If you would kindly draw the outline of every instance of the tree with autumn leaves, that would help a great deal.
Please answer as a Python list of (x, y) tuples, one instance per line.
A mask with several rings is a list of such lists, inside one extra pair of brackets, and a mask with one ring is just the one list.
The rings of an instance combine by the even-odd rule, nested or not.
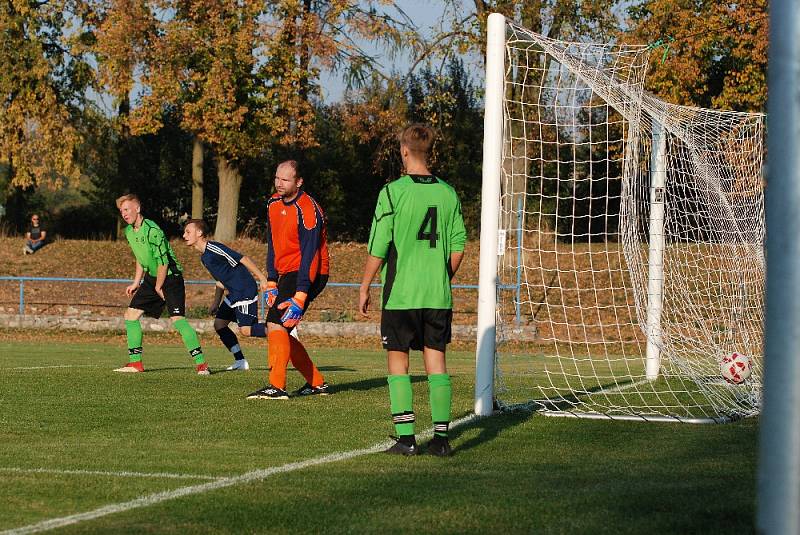
[[(613, 0), (475, 0), (471, 2), (441, 1), (447, 7), (441, 28), (422, 35), (407, 18), (384, 15), (392, 0), (281, 0), (224, 2), (220, 0), (9, 0), (0, 5), (1, 64), (0, 83), (5, 98), (0, 109), (0, 183), (9, 188), (64, 183), (107, 167), (97, 152), (118, 144), (113, 159), (122, 175), (137, 175), (136, 150), (150, 150), (157, 136), (172, 136), (173, 142), (187, 143), (185, 154), (195, 153), (194, 193), (202, 193), (202, 170), (214, 172), (219, 182), (218, 205), (206, 207), (217, 216), (217, 237), (230, 240), (236, 234), (242, 179), (278, 157), (302, 155), (310, 162), (328, 162), (320, 181), (333, 195), (346, 186), (338, 183), (348, 170), (335, 168), (347, 159), (328, 158), (330, 140), (359, 145), (351, 156), (370, 160), (358, 168), (373, 173), (378, 184), (398, 165), (392, 158), (395, 130), (408, 120), (430, 121), (444, 133), (456, 128), (479, 132), (482, 125), (479, 113), (453, 114), (460, 85), (447, 79), (463, 75), (476, 80), (485, 41), (485, 20), (489, 12), (499, 11), (519, 23), (554, 38), (670, 44), (654, 52), (647, 88), (671, 102), (752, 111), (762, 109), (766, 96), (767, 0), (749, 0), (733, 3), (698, 0), (645, 0), (621, 3)], [(411, 61), (406, 73), (384, 69), (359, 44), (380, 39), (384, 47), (406, 51)], [(354, 88), (340, 104), (322, 104), (321, 70), (334, 70), (352, 82)], [(115, 97), (114, 114), (103, 119), (86, 95), (87, 87)], [(462, 74), (443, 68), (462, 53), (471, 55)], [(478, 172), (464, 157), (442, 161), (446, 167), (458, 159), (460, 174)], [(187, 182), (173, 192), (184, 196), (191, 179), (188, 168), (172, 166)], [(169, 134), (177, 127), (186, 134), (179, 137)], [(93, 147), (93, 135), (107, 141)], [(97, 133), (112, 126), (114, 135)], [(194, 197), (201, 209), (202, 197)]]
[(767, 69), (769, 25), (767, 0), (746, 0), (734, 2), (722, 2), (714, 0), (650, 0), (632, 5), (628, 10), (630, 17), (628, 31), (620, 36), (622, 41), (640, 44), (659, 44), (651, 57), (650, 67), (646, 80), (647, 88), (661, 98), (675, 104), (753, 112), (765, 112), (767, 94), (766, 75)]
[(141, 94), (125, 119), (133, 135), (157, 131), (161, 126), (165, 108), (180, 109), (181, 125), (211, 150), (216, 162), (219, 190), (215, 236), (223, 241), (235, 238), (243, 166), (249, 159), (261, 156), (275, 144), (301, 151), (314, 146), (314, 99), (318, 92), (319, 64), (329, 64), (344, 56), (356, 54), (351, 41), (341, 38), (346, 27), (364, 37), (400, 35), (397, 25), (367, 9), (360, 2), (296, 0), (231, 2), (224, 0), (116, 0), (102, 13), (97, 48), (108, 89), (122, 101), (134, 90), (134, 75)]
[(76, 50), (82, 36), (79, 30), (70, 31), (69, 14), (81, 11), (80, 1), (60, 0), (42, 2), (27, 0), (7, 0), (0, 3), (0, 95), (0, 164), (4, 165), (7, 183), (23, 187), (41, 184), (58, 187), (65, 181), (76, 181), (80, 175), (80, 169), (73, 153), (80, 142), (80, 134), (74, 126), (88, 78), (88, 65)]

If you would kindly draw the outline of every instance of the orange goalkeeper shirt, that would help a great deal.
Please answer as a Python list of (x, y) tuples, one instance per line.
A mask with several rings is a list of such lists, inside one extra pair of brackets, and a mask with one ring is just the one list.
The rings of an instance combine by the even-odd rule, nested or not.
[(268, 200), (267, 254), (266, 267), (269, 280), (277, 282), (279, 275), (298, 271), (296, 291), (306, 292), (319, 275), (329, 275), (329, 259), (324, 214), (318, 203), (301, 189), (296, 198), (286, 203), (277, 193)]

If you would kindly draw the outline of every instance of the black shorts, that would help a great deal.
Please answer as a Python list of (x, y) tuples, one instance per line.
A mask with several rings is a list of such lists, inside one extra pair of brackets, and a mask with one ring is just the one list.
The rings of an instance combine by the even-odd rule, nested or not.
[(411, 349), (421, 350), (425, 347), (440, 351), (445, 351), (447, 345), (451, 340), (452, 309), (409, 309), (407, 310), (383, 310), (381, 316), (381, 336), (383, 348), (389, 351), (398, 351), (407, 352)]
[(160, 318), (166, 304), (169, 316), (185, 316), (185, 291), (184, 280), (181, 275), (167, 275), (162, 289), (166, 299), (162, 299), (155, 291), (155, 277), (146, 274), (140, 286), (134, 295), (129, 305), (130, 308), (142, 310), (147, 317)]
[[(297, 278), (298, 272), (290, 272), (283, 275), (279, 276), (278, 285), (278, 295), (272, 307), (268, 310), (266, 321), (269, 322), (282, 325), (281, 318), (286, 310), (277, 310), (278, 305), (291, 298), (295, 295), (296, 291)], [(328, 281), (328, 275), (319, 275), (310, 286), (303, 311), (307, 310), (311, 303), (324, 289)]]
[(215, 318), (231, 322), (236, 321), (238, 326), (251, 326), (258, 323), (258, 296), (256, 295), (253, 300), (249, 302), (231, 306), (226, 298), (221, 301)]

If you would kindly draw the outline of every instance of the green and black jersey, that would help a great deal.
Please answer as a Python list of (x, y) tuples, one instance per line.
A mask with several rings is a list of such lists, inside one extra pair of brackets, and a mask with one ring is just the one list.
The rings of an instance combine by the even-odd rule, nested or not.
[(130, 245), (137, 262), (141, 265), (146, 273), (154, 277), (157, 275), (158, 265), (166, 265), (168, 269), (168, 275), (182, 275), (182, 267), (162, 230), (152, 221), (144, 218), (139, 230), (135, 230), (131, 224), (125, 228), (125, 235)]
[(428, 308), (435, 309), (452, 309), (452, 300), (450, 278), (450, 254), (464, 250), (466, 235), (460, 202), (454, 189), (439, 178), (427, 175), (406, 175), (387, 184), (380, 192), (371, 229), (368, 250), (370, 255), (384, 259), (382, 270), (382, 280), (384, 284), (382, 299), (384, 309), (399, 310)]

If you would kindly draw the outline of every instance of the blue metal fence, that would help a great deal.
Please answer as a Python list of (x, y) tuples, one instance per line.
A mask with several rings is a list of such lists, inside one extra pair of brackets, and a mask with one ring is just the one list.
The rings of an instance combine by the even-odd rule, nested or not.
[[(89, 283), (119, 283), (130, 284), (132, 279), (112, 279), (90, 278), (56, 277), (29, 277), (7, 276), (0, 276), (0, 281), (10, 281), (19, 283), (19, 315), (25, 315), (25, 282), (66, 282)], [(326, 287), (349, 287), (356, 288), (360, 287), (360, 283), (329, 282)], [(213, 285), (217, 282), (213, 280), (186, 280), (185, 283), (192, 285)], [(462, 284), (464, 285), (453, 285), (453, 289), (466, 289), (475, 290), (479, 287), (475, 285)], [(513, 290), (518, 291), (515, 284), (510, 286), (501, 287), (501, 289)], [(381, 287), (381, 284), (371, 284), (372, 287)]]

